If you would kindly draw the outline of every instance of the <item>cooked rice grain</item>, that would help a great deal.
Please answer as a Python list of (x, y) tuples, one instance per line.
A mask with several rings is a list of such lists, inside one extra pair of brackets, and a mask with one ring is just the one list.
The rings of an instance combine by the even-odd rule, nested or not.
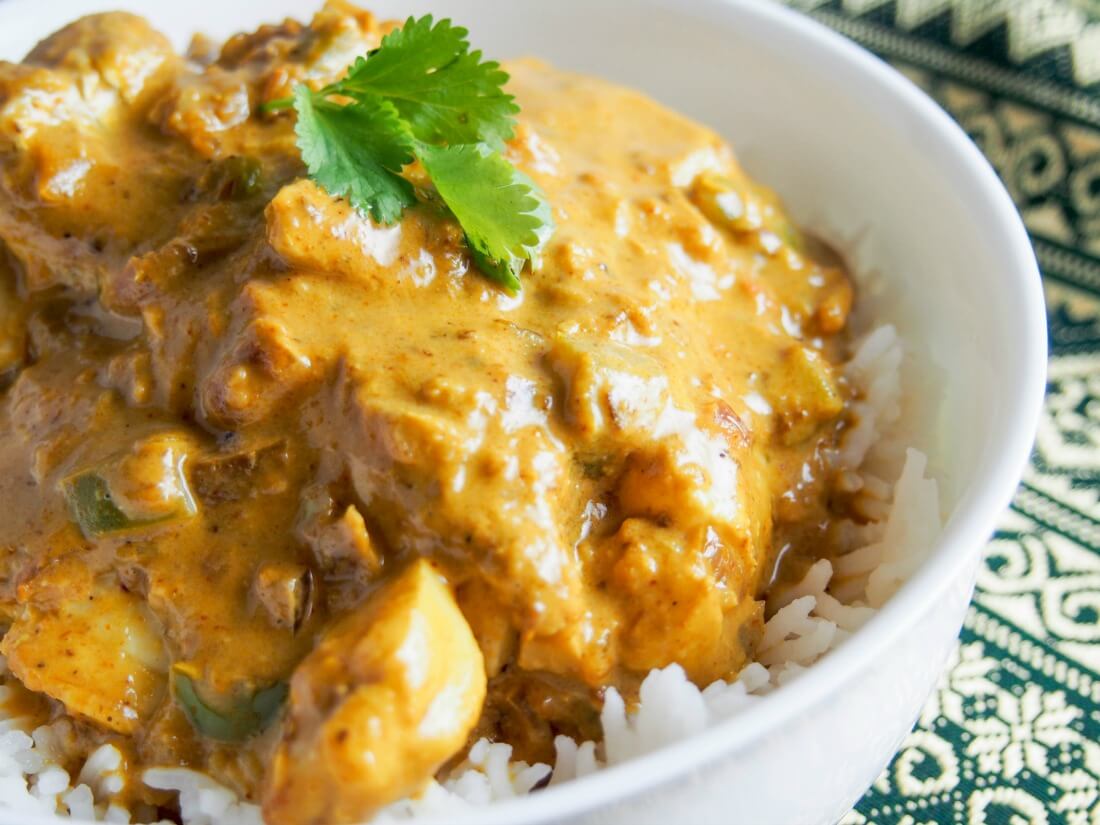
[[(809, 569), (802, 580), (775, 599), (778, 610), (766, 623), (756, 662), (745, 667), (734, 681), (714, 683), (700, 691), (677, 664), (650, 673), (642, 683), (638, 707), (628, 709), (616, 689), (608, 689), (601, 715), (604, 741), (579, 743), (560, 735), (555, 740), (555, 766), (511, 761), (512, 746), (481, 740), (445, 782), (432, 782), (419, 797), (395, 802), (376, 817), (378, 823), (446, 813), (528, 793), (548, 779), (552, 786), (592, 773), (606, 765), (624, 762), (701, 731), (744, 711), (762, 696), (792, 680), (860, 628), (922, 563), (941, 530), (937, 482), (924, 477), (927, 462), (923, 453), (906, 448), (895, 432), (901, 413), (901, 345), (893, 326), (881, 326), (858, 342), (844, 372), (860, 398), (852, 406), (857, 421), (846, 432), (835, 457), (835, 467), (847, 470), (862, 513), (882, 519), (875, 524), (840, 524), (841, 545), (849, 549), (833, 562), (821, 559)], [(26, 719), (0, 719), (0, 799), (10, 810), (67, 815), (75, 819), (128, 823), (132, 813), (110, 802), (122, 788), (121, 755), (113, 746), (103, 745), (88, 758), (74, 785), (59, 763), (72, 729), (64, 720), (26, 732)], [(201, 773), (179, 768), (146, 770), (143, 780), (153, 788), (178, 792), (183, 825), (262, 825), (261, 811)], [(9, 689), (0, 685), (0, 706)], [(884, 476), (897, 477), (895, 485), (884, 481)]]

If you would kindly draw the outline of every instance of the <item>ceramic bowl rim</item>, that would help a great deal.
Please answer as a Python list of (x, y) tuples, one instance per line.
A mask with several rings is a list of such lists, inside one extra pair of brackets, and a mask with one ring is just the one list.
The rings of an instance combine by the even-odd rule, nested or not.
[[(703, 732), (649, 754), (531, 796), (500, 801), (488, 807), (418, 820), (423, 825), (477, 821), (479, 825), (544, 822), (592, 810), (686, 775), (729, 754), (744, 750), (806, 709), (817, 705), (870, 666), (874, 658), (910, 630), (930, 602), (959, 580), (981, 550), (1016, 489), (1033, 444), (1046, 387), (1046, 319), (1040, 275), (1025, 228), (1007, 192), (981, 152), (943, 110), (901, 74), (854, 43), (809, 18), (776, 3), (751, 0), (693, 0), (676, 6), (685, 13), (726, 22), (739, 14), (752, 18), (756, 25), (784, 33), (822, 61), (822, 72), (841, 63), (895, 100), (899, 108), (921, 123), (937, 144), (928, 151), (952, 178), (956, 190), (983, 206), (996, 234), (982, 242), (1003, 245), (1013, 266), (1000, 275), (1005, 289), (1013, 290), (1020, 323), (1018, 334), (1026, 357), (1005, 380), (1012, 382), (1011, 416), (1001, 450), (985, 458), (973, 484), (964, 492), (936, 548), (922, 566), (855, 636), (783, 688), (759, 699), (751, 713), (724, 720)], [(31, 8), (37, 0), (10, 0), (0, 5), (0, 20)]]

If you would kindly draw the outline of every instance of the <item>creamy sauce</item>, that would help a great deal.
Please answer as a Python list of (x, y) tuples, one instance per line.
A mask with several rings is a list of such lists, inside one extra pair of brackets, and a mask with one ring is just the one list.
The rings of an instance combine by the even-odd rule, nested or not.
[[(424, 205), (392, 227), (379, 226), (303, 177), (290, 115), (256, 115), (258, 103), (283, 96), (296, 81), (330, 81), (388, 30), (365, 13), (334, 2), (307, 27), (290, 22), (231, 39), (217, 57), (201, 42), (186, 61), (140, 19), (120, 13), (83, 19), (38, 45), (23, 64), (0, 64), (0, 368), (5, 376), (0, 417), (0, 614), (9, 628), (0, 646), (14, 677), (76, 722), (85, 748), (116, 740), (129, 756), (131, 800), (166, 803), (136, 778), (145, 765), (194, 765), (263, 804), (270, 823), (352, 821), (417, 788), (477, 735), (513, 742), (519, 758), (549, 760), (555, 733), (596, 737), (601, 690), (612, 684), (632, 696), (647, 670), (678, 662), (699, 685), (737, 674), (761, 632), (765, 591), (787, 565), (828, 552), (832, 486), (827, 457), (843, 424), (846, 391), (836, 366), (853, 293), (842, 269), (802, 241), (771, 194), (748, 179), (717, 135), (634, 92), (527, 60), (506, 65), (523, 115), (506, 155), (544, 188), (558, 229), (516, 296), (502, 291), (475, 271), (454, 221)], [(232, 743), (181, 694), (189, 684), (217, 715), (262, 714), (247, 703), (289, 688), (289, 700)], [(92, 529), (73, 502), (107, 489), (113, 527)]]

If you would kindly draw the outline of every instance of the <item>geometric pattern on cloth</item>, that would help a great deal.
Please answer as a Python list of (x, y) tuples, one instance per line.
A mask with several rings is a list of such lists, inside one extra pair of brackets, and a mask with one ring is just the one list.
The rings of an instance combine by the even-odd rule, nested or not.
[(1051, 348), (1047, 400), (1032, 460), (1012, 504), (987, 549), (958, 646), (936, 690), (898, 753), (842, 825), (1100, 825), (1100, 0), (791, 0), (791, 4), (885, 58), (937, 101), (977, 143), (1002, 178), (1029, 230), (1044, 278)]

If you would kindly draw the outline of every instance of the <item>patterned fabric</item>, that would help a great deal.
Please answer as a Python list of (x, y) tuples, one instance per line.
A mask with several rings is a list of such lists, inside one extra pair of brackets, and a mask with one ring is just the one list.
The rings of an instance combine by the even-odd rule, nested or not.
[(841, 825), (935, 824), (1100, 825), (1100, 0), (790, 0), (796, 6), (890, 61), (950, 112), (981, 147), (1003, 179), (1028, 225), (1044, 276), (1051, 344), (1048, 397), (1032, 463), (986, 554), (958, 648), (943, 679), (897, 756)]

